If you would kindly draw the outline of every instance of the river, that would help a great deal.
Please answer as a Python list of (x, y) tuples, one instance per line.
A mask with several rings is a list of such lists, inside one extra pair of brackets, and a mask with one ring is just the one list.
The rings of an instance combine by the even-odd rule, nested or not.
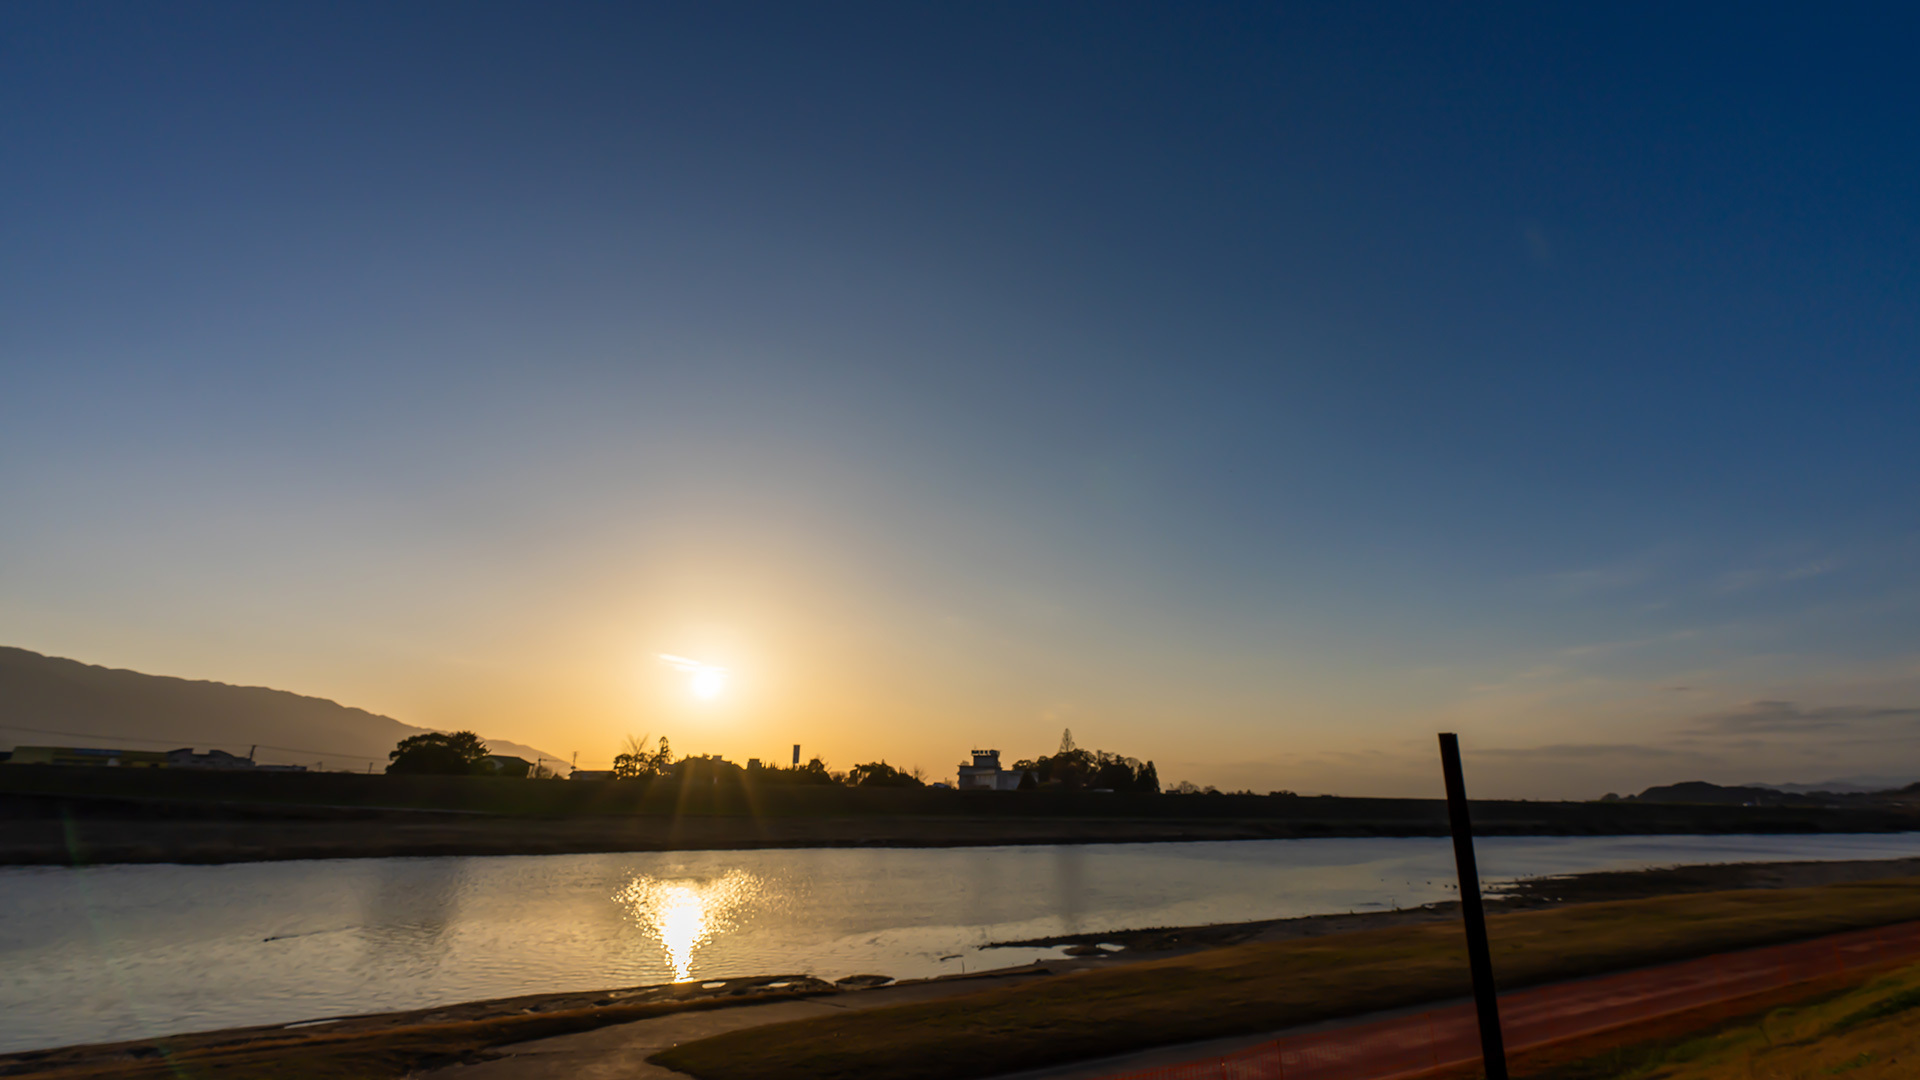
[[(425, 1006), (494, 997), (756, 974), (928, 976), (1022, 963), (1058, 950), (982, 948), (990, 942), (1077, 932), (1226, 922), (1415, 905), (1452, 897), (1450, 842), (1439, 838), (1339, 839), (931, 849), (829, 849), (296, 861), (204, 866), (158, 865), (0, 868), (0, 1050), (20, 1050)], [(1477, 844), (1487, 883), (1527, 876), (1711, 862), (1894, 858), (1920, 855), (1920, 833), (1879, 835), (1488, 838)]]

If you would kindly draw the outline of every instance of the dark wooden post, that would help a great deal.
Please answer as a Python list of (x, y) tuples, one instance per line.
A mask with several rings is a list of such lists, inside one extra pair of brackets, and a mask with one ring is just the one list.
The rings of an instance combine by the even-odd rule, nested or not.
[(1504, 1049), (1486, 927), (1457, 735), (1441, 732), (1439, 739), (1452, 836), (1459, 880), (1459, 890), (1480, 1032), (1486, 1080), (1508, 1080)]

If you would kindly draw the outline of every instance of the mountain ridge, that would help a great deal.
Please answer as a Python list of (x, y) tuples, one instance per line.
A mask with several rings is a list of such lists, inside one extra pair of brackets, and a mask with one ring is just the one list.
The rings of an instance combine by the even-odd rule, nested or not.
[[(317, 764), (325, 768), (384, 768), (388, 753), (401, 738), (435, 731), (330, 699), (273, 688), (152, 674), (37, 653), (20, 647), (0, 646), (0, 740), (16, 745), (107, 745), (132, 743), (223, 748), (237, 753), (258, 745), (263, 763)], [(484, 739), (495, 753), (560, 762), (560, 755), (510, 740)]]
[(1636, 795), (1621, 796), (1610, 794), (1602, 801), (1619, 801), (1682, 804), (1711, 804), (1780, 807), (1853, 806), (1892, 802), (1907, 803), (1920, 793), (1920, 783), (1874, 791), (1788, 790), (1785, 786), (1759, 785), (1727, 786), (1705, 781), (1694, 780), (1650, 787)]

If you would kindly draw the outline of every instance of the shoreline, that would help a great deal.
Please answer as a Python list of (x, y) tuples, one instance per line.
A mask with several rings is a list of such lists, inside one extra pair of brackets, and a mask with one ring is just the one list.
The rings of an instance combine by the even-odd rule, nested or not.
[(166, 821), (117, 819), (9, 820), (0, 844), (0, 866), (58, 866), (159, 863), (202, 865), (320, 859), (456, 856), (474, 857), (714, 850), (765, 850), (823, 848), (934, 848), (1382, 837), (1444, 837), (1444, 829), (1393, 827), (1328, 828), (1312, 823), (1187, 820), (1011, 820), (1000, 818), (873, 819), (861, 818), (768, 819), (711, 817), (531, 820), (523, 819), (443, 820), (433, 811), (339, 821)]
[[(760, 975), (632, 987), (546, 992), (385, 1012), (328, 1017), (108, 1043), (79, 1044), (0, 1054), (0, 1077), (30, 1076), (159, 1055), (313, 1039), (328, 1043), (389, 1037), (398, 1032), (528, 1028), (526, 1039), (629, 1022), (677, 1011), (719, 1009), (804, 998), (838, 998), (885, 988), (963, 992), (969, 982), (981, 988), (1199, 952), (1252, 941), (1279, 941), (1457, 920), (1457, 901), (1409, 909), (1305, 916), (1242, 923), (1107, 931), (994, 943), (982, 947), (1086, 946), (1085, 954), (1010, 968), (898, 981), (884, 975), (847, 977), (835, 984), (806, 975)], [(1836, 862), (1721, 863), (1522, 879), (1488, 892), (1489, 913), (1544, 909), (1574, 904), (1739, 889), (1784, 889), (1920, 875), (1920, 857)], [(501, 1046), (522, 1040), (509, 1036), (492, 1040)]]
[[(1525, 878), (1485, 889), (1487, 913), (1536, 910), (1571, 904), (1637, 899), (1727, 890), (1796, 888), (1903, 877), (1920, 877), (1920, 857), (1869, 860), (1740, 862), (1697, 864), (1636, 870), (1608, 870)], [(982, 947), (1122, 946), (1126, 953), (1164, 955), (1256, 941), (1275, 941), (1459, 919), (1459, 901), (1446, 901), (1409, 908), (1339, 914), (1334, 913), (1232, 923), (1080, 933), (990, 943)]]

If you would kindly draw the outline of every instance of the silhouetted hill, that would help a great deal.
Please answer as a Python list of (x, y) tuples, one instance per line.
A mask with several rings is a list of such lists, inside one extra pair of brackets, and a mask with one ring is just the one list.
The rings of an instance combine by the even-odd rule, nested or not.
[[(322, 764), (326, 769), (384, 769), (388, 753), (400, 739), (429, 730), (328, 700), (278, 690), (153, 675), (86, 664), (11, 647), (0, 647), (0, 745), (74, 745), (134, 749), (219, 748), (243, 755), (257, 743), (259, 762)], [(509, 741), (488, 738), (495, 753), (558, 760), (559, 755)]]
[(1608, 794), (1603, 801), (1705, 806), (1710, 805), (1780, 808), (1900, 808), (1908, 810), (1920, 806), (1920, 782), (1878, 790), (1834, 790), (1812, 785), (1750, 785), (1724, 786), (1702, 781), (1689, 781), (1675, 784), (1650, 787), (1638, 795), (1620, 796)]
[(1724, 786), (1702, 781), (1690, 781), (1667, 785), (1650, 787), (1638, 795), (1628, 797), (1633, 801), (1657, 803), (1759, 806), (1811, 806), (1824, 804), (1825, 800), (1814, 796), (1783, 791), (1774, 788), (1753, 786)]

